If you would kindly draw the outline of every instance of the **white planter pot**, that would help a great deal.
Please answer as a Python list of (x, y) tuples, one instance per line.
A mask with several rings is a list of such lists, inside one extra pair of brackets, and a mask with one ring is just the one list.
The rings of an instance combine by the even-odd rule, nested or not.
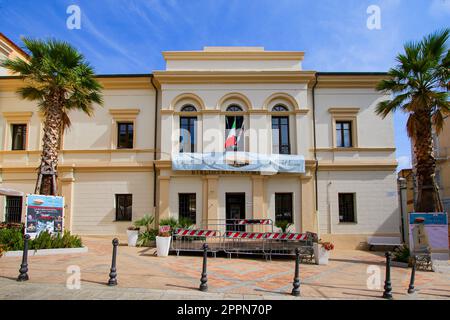
[(171, 237), (161, 237), (157, 236), (156, 238), (157, 256), (161, 257), (165, 257), (168, 256), (170, 245)]
[(326, 265), (328, 264), (329, 256), (329, 251), (325, 250), (320, 244), (316, 243), (313, 244), (314, 253), (315, 263), (319, 265)]
[(135, 247), (138, 239), (139, 231), (137, 230), (127, 230), (128, 243), (128, 247), (129, 246)]

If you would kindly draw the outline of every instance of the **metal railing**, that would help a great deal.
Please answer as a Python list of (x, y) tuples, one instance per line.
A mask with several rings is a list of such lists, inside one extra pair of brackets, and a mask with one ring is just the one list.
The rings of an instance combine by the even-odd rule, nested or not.
[(171, 250), (176, 252), (178, 256), (181, 251), (192, 252), (202, 252), (204, 243), (208, 244), (209, 250), (215, 257), (217, 252), (221, 251), (228, 255), (229, 259), (233, 255), (261, 255), (270, 260), (274, 256), (294, 256), (296, 247), (300, 249), (300, 257), (302, 261), (312, 262), (314, 256), (313, 243), (316, 239), (315, 233), (287, 233), (273, 232), (273, 221), (270, 219), (217, 219), (215, 220), (210, 220), (199, 228), (194, 229), (178, 228), (173, 231)]
[(216, 257), (216, 253), (222, 249), (222, 240), (221, 233), (217, 230), (198, 229), (194, 229), (178, 228), (173, 231), (171, 245), (171, 250), (176, 252), (178, 256), (181, 251), (190, 252), (203, 252), (203, 245), (207, 242), (210, 251)]

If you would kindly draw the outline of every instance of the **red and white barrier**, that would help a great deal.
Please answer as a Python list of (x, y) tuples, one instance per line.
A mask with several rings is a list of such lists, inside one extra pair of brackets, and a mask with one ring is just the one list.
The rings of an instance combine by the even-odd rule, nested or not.
[(283, 240), (300, 241), (304, 241), (308, 239), (308, 235), (305, 233), (265, 233), (265, 239), (274, 240)]
[(205, 230), (187, 229), (177, 229), (174, 235), (179, 236), (195, 236), (210, 237), (214, 237), (217, 235), (217, 231), (209, 230)]
[(239, 225), (244, 225), (249, 224), (254, 225), (252, 224), (269, 225), (273, 224), (271, 219), (241, 219), (243, 220), (238, 220), (237, 223)]
[(225, 235), (226, 238), (241, 239), (261, 239), (264, 237), (264, 233), (252, 232), (226, 232)]

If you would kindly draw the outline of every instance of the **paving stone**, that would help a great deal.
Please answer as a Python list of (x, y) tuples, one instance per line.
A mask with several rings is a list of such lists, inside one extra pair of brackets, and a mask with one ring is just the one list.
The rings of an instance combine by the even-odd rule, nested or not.
[[(302, 297), (296, 298), (289, 295), (292, 288), (294, 265), (291, 260), (274, 259), (268, 262), (260, 258), (231, 259), (218, 257), (208, 260), (208, 279), (209, 293), (203, 293), (198, 290), (200, 282), (202, 257), (184, 254), (178, 257), (172, 255), (163, 259), (149, 255), (142, 255), (143, 248), (120, 247), (118, 258), (118, 286), (112, 288), (105, 285), (108, 279), (111, 258), (110, 239), (83, 237), (84, 242), (89, 248), (89, 252), (77, 255), (34, 257), (29, 258), (30, 280), (21, 284), (15, 281), (18, 274), (19, 258), (5, 257), (0, 258), (0, 299), (189, 299), (233, 299), (237, 300), (258, 299), (381, 299), (384, 276), (384, 257), (382, 253), (350, 250), (346, 251), (334, 250), (331, 254), (330, 264), (326, 266), (319, 266), (311, 264), (302, 264), (300, 268), (301, 287)], [(392, 268), (392, 285), (396, 299), (450, 299), (449, 273), (427, 272), (417, 271), (416, 276), (416, 286), (418, 293), (414, 296), (406, 295), (411, 270), (407, 268)], [(67, 290), (65, 283), (70, 275), (66, 271), (69, 265), (78, 265), (81, 270), (81, 290)], [(379, 268), (381, 278), (380, 289), (370, 290), (367, 286), (368, 266)]]

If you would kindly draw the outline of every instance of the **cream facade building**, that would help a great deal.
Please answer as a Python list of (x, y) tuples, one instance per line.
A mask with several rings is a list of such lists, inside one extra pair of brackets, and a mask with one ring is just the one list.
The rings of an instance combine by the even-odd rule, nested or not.
[(448, 115), (444, 120), (444, 124), (442, 132), (437, 136), (435, 138), (435, 145), (436, 151), (435, 151), (437, 163), (436, 173), (438, 185), (439, 185), (441, 199), (443, 203), (444, 210), (449, 213), (450, 211), (450, 118)]
[[(399, 235), (399, 224), (393, 120), (390, 116), (383, 120), (374, 113), (376, 104), (386, 97), (374, 90), (376, 82), (386, 76), (381, 73), (323, 73), (302, 70), (303, 52), (267, 51), (258, 47), (207, 47), (200, 51), (163, 52), (167, 68), (148, 75), (119, 75), (97, 76), (104, 87), (104, 107), (96, 107), (95, 117), (90, 118), (76, 111), (72, 115), (72, 127), (63, 136), (59, 169), (60, 192), (66, 199), (65, 219), (67, 228), (78, 234), (120, 235), (135, 220), (147, 213), (154, 214), (158, 220), (169, 217), (194, 219), (197, 226), (213, 226), (217, 220), (236, 218), (263, 218), (292, 221), (291, 231), (301, 232), (310, 231), (319, 232), (322, 239), (332, 239), (339, 247), (358, 247), (371, 235)], [(3, 144), (0, 159), (0, 185), (29, 193), (33, 191), (41, 146), (42, 124), (34, 104), (20, 99), (14, 92), (22, 83), (17, 77), (3, 76), (0, 80), (0, 132)], [(258, 169), (261, 159), (277, 163), (298, 163), (302, 165), (268, 172)], [(219, 168), (206, 164), (206, 157), (241, 156)], [(12, 150), (17, 144), (17, 128), (14, 124), (25, 124), (24, 150)], [(186, 166), (180, 158), (193, 156), (202, 157), (200, 167)], [(0, 206), (0, 217), (7, 218), (8, 200), (2, 196)], [(234, 143), (231, 147), (224, 144), (231, 136)]]

